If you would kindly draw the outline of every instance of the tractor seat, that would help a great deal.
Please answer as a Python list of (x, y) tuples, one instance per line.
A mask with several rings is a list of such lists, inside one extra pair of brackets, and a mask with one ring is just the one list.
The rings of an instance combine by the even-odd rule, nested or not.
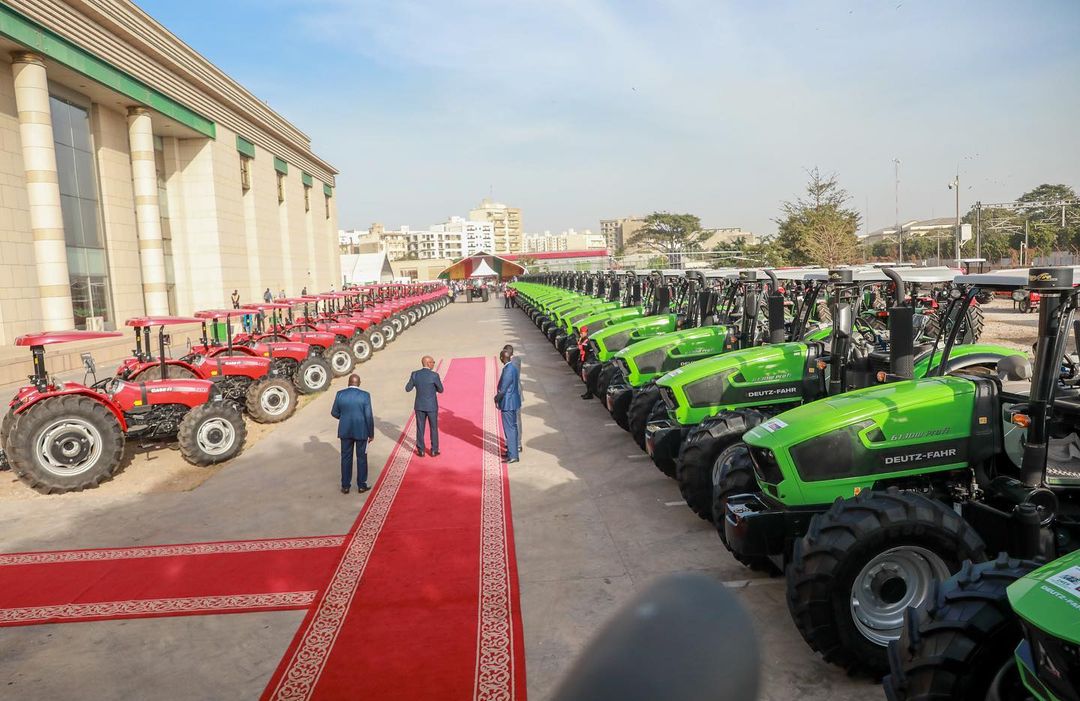
[(998, 361), (996, 368), (999, 379), (1006, 381), (1027, 381), (1031, 379), (1033, 371), (1030, 360), (1026, 356), (1020, 355), (1010, 355)]
[(1047, 451), (1047, 462), (1045, 479), (1046, 485), (1064, 487), (1080, 487), (1080, 437), (1073, 433), (1064, 438), (1050, 438)]

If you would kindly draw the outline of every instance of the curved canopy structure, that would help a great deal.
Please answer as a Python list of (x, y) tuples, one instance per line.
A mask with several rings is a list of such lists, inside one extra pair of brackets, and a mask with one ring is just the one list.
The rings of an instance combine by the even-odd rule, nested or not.
[(459, 260), (441, 272), (438, 277), (442, 279), (461, 280), (472, 278), (493, 277), (503, 281), (525, 273), (525, 268), (518, 264), (494, 255), (481, 252)]

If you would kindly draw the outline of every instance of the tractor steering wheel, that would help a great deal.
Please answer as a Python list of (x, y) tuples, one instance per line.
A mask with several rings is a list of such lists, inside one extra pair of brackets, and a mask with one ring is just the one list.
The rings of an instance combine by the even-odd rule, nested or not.
[(876, 330), (868, 323), (860, 317), (856, 317), (853, 323), (853, 329), (861, 338), (863, 342), (871, 346), (876, 346), (879, 342), (880, 337)]

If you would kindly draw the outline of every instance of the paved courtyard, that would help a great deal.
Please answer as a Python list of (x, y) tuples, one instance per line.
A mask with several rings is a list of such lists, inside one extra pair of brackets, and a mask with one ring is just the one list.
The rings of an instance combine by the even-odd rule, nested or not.
[[(783, 581), (749, 572), (726, 553), (711, 527), (686, 509), (673, 482), (660, 474), (595, 401), (579, 400), (580, 384), (523, 313), (503, 310), (499, 302), (451, 305), (414, 328), (358, 370), (374, 400), (378, 431), (369, 453), (375, 479), (412, 409), (402, 386), (424, 352), (443, 357), (495, 354), (505, 342), (514, 343), (523, 359), (525, 451), (521, 463), (509, 466), (530, 698), (544, 700), (598, 625), (637, 589), (661, 574), (691, 570), (705, 572), (734, 589), (755, 620), (766, 666), (762, 699), (881, 699), (879, 686), (849, 677), (812, 654), (795, 631), (785, 606)], [(0, 473), (0, 543), (4, 552), (88, 548), (346, 533), (365, 498), (337, 490), (337, 443), (328, 394), (310, 400), (289, 422), (252, 431), (255, 440), (236, 461), (207, 474), (185, 465), (170, 448), (133, 449), (128, 466), (110, 483), (85, 493), (46, 497), (28, 491), (8, 473)], [(25, 699), (186, 699), (257, 698), (301, 621), (302, 611), (59, 624), (0, 629), (0, 678), (6, 683), (5, 697)]]

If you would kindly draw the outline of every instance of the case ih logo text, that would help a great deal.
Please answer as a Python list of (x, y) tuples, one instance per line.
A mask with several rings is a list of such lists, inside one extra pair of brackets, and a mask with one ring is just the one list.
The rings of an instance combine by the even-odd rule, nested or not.
[(946, 449), (925, 451), (895, 456), (886, 456), (884, 459), (884, 465), (891, 465), (913, 463), (952, 457), (956, 457), (959, 449), (953, 448)]

